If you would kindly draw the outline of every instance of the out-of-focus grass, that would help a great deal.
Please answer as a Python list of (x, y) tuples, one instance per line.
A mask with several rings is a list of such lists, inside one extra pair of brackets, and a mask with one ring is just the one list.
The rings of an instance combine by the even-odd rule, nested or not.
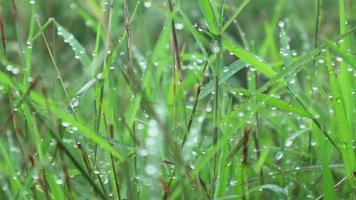
[(355, 199), (356, 178), (355, 147), (356, 90), (355, 47), (355, 2), (343, 0), (292, 1), (280, 0), (201, 0), (197, 1), (175, 0), (107, 0), (103, 1), (91, 0), (33, 0), (27, 1), (5, 0), (0, 6), (1, 37), (0, 70), (0, 199), (324, 199)]

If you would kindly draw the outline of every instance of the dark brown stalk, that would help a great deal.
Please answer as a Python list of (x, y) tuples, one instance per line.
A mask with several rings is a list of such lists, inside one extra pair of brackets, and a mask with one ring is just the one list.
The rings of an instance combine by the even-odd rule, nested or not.
[(62, 150), (60, 154), (61, 154), (62, 165), (62, 169), (65, 177), (65, 180), (68, 192), (69, 199), (73, 199), (72, 191), (71, 187), (70, 176), (69, 176), (67, 164), (64, 161), (64, 156)]
[(170, 196), (171, 194), (170, 187), (169, 189), (169, 184), (168, 184), (164, 181), (162, 177), (161, 176), (159, 180), (164, 193), (164, 196)]
[[(48, 189), (47, 185), (45, 181), (45, 174), (43, 169), (41, 169), (41, 173), (38, 180), (41, 187), (45, 194), (46, 199), (49, 200), (50, 200)], [(36, 164), (36, 163), (33, 153), (30, 153), (29, 156), (29, 160), (32, 168), (34, 168)]]
[[(117, 191), (118, 199), (121, 200), (120, 189), (119, 184), (119, 180), (118, 175), (115, 164), (115, 159), (111, 153), (110, 155), (112, 168), (114, 175), (116, 191)], [(113, 125), (109, 125), (108, 130), (109, 130), (108, 133), (108, 140), (110, 145), (113, 146), (112, 143), (113, 143), (114, 133), (114, 127)]]
[(219, 77), (216, 75), (215, 75), (214, 79), (215, 81), (215, 85), (214, 83), (215, 88), (215, 92), (214, 105), (214, 128), (213, 141), (214, 147), (217, 143), (218, 135), (218, 114), (219, 94)]
[(127, 51), (128, 65), (127, 63), (128, 68), (128, 72), (131, 82), (131, 83), (133, 86), (134, 89), (135, 87), (135, 79), (133, 67), (132, 48), (132, 40), (131, 31), (130, 20), (130, 16), (128, 2), (127, 0), (124, 0), (124, 22), (126, 34)]
[[(170, 178), (168, 184), (168, 188), (170, 188), (173, 181), (173, 178), (176, 173), (176, 170), (173, 170), (171, 173)], [(164, 193), (164, 195), (162, 199), (165, 200), (169, 198), (167, 197), (169, 197), (167, 193)]]
[(242, 163), (245, 165), (247, 165), (248, 157), (248, 146), (250, 135), (250, 130), (249, 128), (245, 128), (244, 130), (243, 139), (243, 159)]
[[(28, 94), (29, 94), (31, 90), (33, 90), (41, 77), (36, 77), (35, 80), (32, 81), (29, 87), (18, 102), (15, 106), (12, 107), (19, 107), (25, 99)], [(1, 128), (0, 126), (0, 133), (5, 132), (3, 131), (4, 129), (7, 125), (9, 121), (12, 117), (12, 115), (15, 113), (11, 112), (7, 118), (5, 122)]]
[(15, 22), (16, 18), (17, 20), (17, 14), (18, 16), (17, 12), (17, 8), (15, 0), (12, 0), (12, 16)]
[(243, 156), (244, 154), (243, 161), (244, 165), (247, 162), (248, 146), (249, 137), (250, 133), (250, 129), (245, 127), (243, 135), (236, 145), (234, 149), (230, 152), (228, 157), (227, 160), (233, 159), (232, 158), (242, 147), (243, 149)]
[[(175, 71), (178, 71), (178, 74), (180, 83), (182, 83), (182, 70), (180, 58), (180, 54), (179, 49), (177, 35), (175, 27), (175, 22), (173, 18), (171, 22), (172, 36), (172, 48), (175, 59), (175, 63), (176, 69)], [(172, 0), (168, 0), (169, 6), (169, 8), (172, 15), (174, 11), (173, 9), (173, 5), (171, 1)]]
[(3, 49), (4, 51), (5, 56), (6, 54), (6, 38), (4, 28), (4, 24), (2, 16), (0, 14), (0, 30), (2, 42)]
[(187, 132), (184, 136), (182, 143), (182, 147), (184, 145), (186, 140), (187, 134), (189, 134), (192, 124), (196, 111), (198, 105), (199, 99), (199, 98), (203, 84), (205, 78), (205, 74), (208, 64), (208, 60), (207, 60), (204, 65), (204, 67), (202, 73), (200, 77), (200, 81), (199, 81), (197, 89), (196, 94), (194, 101), (192, 112), (189, 118), (187, 130)]
[[(73, 199), (71, 186), (70, 177), (68, 171), (67, 164), (65, 163), (64, 154), (61, 146), (57, 144), (57, 149), (59, 150), (60, 158), (62, 163), (62, 167), (63, 173), (65, 177), (65, 182), (67, 187), (69, 199)], [(61, 139), (63, 138), (63, 129), (61, 125), (63, 123), (59, 122), (58, 125), (59, 123), (58, 127)]]
[[(26, 154), (25, 146), (22, 138), (20, 134), (19, 129), (17, 125), (17, 122), (14, 113), (13, 99), (12, 99), (11, 95), (10, 96), (9, 94), (9, 99), (11, 112), (10, 117), (12, 118), (13, 126), (16, 138), (17, 141), (21, 151), (22, 155), (24, 159), (27, 157)], [(9, 87), (10, 95), (11, 93), (11, 87), (10, 89)]]
[(88, 172), (91, 173), (92, 171), (91, 163), (90, 162), (89, 158), (87, 154), (79, 142), (78, 141), (76, 145), (77, 147), (80, 151), (81, 154), (86, 167)]
[[(173, 90), (174, 102), (173, 115), (174, 119), (173, 120), (176, 125), (177, 121), (176, 104), (177, 77), (178, 75), (179, 83), (181, 84), (183, 80), (183, 78), (180, 56), (178, 40), (176, 31), (174, 17), (172, 17), (171, 25), (172, 33), (172, 51), (174, 58), (174, 64), (172, 68), (173, 82)], [(173, 5), (171, 0), (168, 0), (169, 8), (172, 15), (174, 12)]]
[(209, 200), (212, 199), (209, 192), (208, 191), (206, 185), (201, 177), (200, 176), (198, 177), (199, 183), (202, 187), (204, 191), (207, 196), (207, 197)]

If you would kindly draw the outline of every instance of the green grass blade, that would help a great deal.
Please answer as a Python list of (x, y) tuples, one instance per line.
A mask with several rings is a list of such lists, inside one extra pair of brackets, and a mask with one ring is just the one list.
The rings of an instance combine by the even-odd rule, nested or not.
[[(223, 84), (224, 83), (235, 74), (246, 66), (246, 63), (240, 60), (236, 61), (230, 65), (225, 67), (220, 73), (219, 85)], [(204, 86), (200, 94), (199, 98), (201, 99), (207, 96), (214, 91), (214, 89), (215, 85), (214, 80), (212, 80), (205, 85)]]
[[(345, 108), (346, 116), (348, 121), (348, 125), (352, 133), (355, 133), (355, 125), (354, 120), (355, 118), (354, 113), (356, 109), (355, 98), (353, 94), (355, 87), (353, 83), (353, 77), (352, 72), (347, 69), (349, 68), (344, 61), (340, 61), (340, 70), (339, 79), (342, 97)], [(344, 35), (350, 32), (348, 26), (347, 15), (348, 15), (346, 7), (349, 6), (349, 2), (344, 0), (338, 0), (339, 10), (339, 18), (340, 34)], [(343, 49), (352, 49), (351, 38), (350, 34), (340, 40), (340, 47)], [(354, 171), (356, 166), (356, 163), (354, 163)]]
[[(78, 121), (67, 112), (57, 106), (56, 105), (56, 104), (51, 101), (46, 101), (42, 96), (35, 92), (31, 92), (30, 94), (30, 98), (32, 102), (41, 107), (44, 108), (48, 105), (50, 110), (54, 113), (55, 113), (56, 117), (71, 124), (77, 128), (82, 133), (87, 137), (90, 139), (119, 159), (123, 159), (119, 152), (113, 148), (106, 140), (100, 137), (87, 127), (84, 122), (79, 119)], [(10, 80), (7, 75), (0, 71), (0, 84), (2, 84), (8, 86), (13, 86), (14, 88), (14, 85)], [(18, 91), (25, 91), (23, 87), (21, 86), (17, 86)]]
[(210, 30), (210, 32), (216, 35), (219, 33), (217, 20), (217, 16), (216, 16), (214, 11), (213, 6), (210, 0), (199, 0), (200, 7), (206, 20)]
[[(310, 118), (314, 117), (308, 112), (307, 112), (301, 107), (297, 105), (290, 103), (286, 102), (279, 98), (270, 96), (263, 94), (257, 94), (256, 96), (256, 100), (259, 101), (265, 101), (266, 105), (277, 108), (288, 113), (290, 113), (301, 116)], [(246, 95), (247, 97), (251, 96), (250, 92), (244, 89), (240, 88), (236, 89), (235, 91), (238, 93)]]
[(86, 52), (85, 48), (79, 43), (75, 37), (62, 26), (57, 22), (54, 22), (54, 23), (57, 27), (57, 34), (63, 37), (65, 43), (68, 43), (71, 47), (75, 54), (75, 58), (79, 60), (83, 66), (85, 68), (89, 68), (91, 61), (89, 57)]
[[(332, 42), (328, 40), (325, 40), (325, 45), (329, 47), (331, 51), (342, 57), (345, 62), (346, 62), (354, 68), (355, 71), (356, 67), (356, 58), (344, 49), (343, 49)], [(340, 60), (339, 58), (338, 60)]]
[(243, 61), (248, 64), (255, 68), (255, 69), (263, 74), (269, 78), (271, 78), (276, 75), (276, 73), (269, 64), (266, 63), (262, 60), (251, 53), (236, 45), (232, 42), (226, 39), (223, 39), (222, 43), (224, 47), (225, 48)]
[(244, 0), (238, 8), (232, 17), (227, 21), (223, 27), (221, 33), (222, 31), (222, 33), (226, 31), (229, 27), (236, 19), (242, 11), (250, 2), (250, 0)]
[(329, 79), (332, 90), (333, 97), (332, 101), (335, 114), (335, 119), (337, 124), (336, 131), (340, 141), (341, 152), (345, 163), (345, 168), (348, 173), (353, 173), (355, 169), (355, 156), (353, 148), (352, 139), (353, 141), (353, 135), (350, 129), (348, 122), (344, 105), (341, 94), (341, 88), (338, 81), (337, 81), (332, 63), (330, 54), (326, 51), (326, 62), (328, 67), (329, 75)]

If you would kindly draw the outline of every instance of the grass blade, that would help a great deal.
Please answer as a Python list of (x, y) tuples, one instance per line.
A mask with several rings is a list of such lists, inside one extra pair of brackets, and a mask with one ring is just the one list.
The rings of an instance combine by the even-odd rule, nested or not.
[(62, 26), (57, 22), (54, 22), (54, 23), (57, 27), (57, 34), (63, 37), (65, 43), (68, 43), (71, 47), (75, 54), (75, 58), (80, 60), (78, 61), (80, 61), (84, 68), (89, 68), (89, 67), (91, 63), (89, 56), (86, 53), (86, 51), (84, 47), (79, 43), (75, 37)]
[[(236, 61), (230, 65), (224, 68), (220, 73), (219, 85), (223, 84), (224, 83), (235, 74), (246, 66), (246, 63), (240, 60)], [(213, 80), (204, 85), (199, 97), (201, 99), (205, 97), (214, 91), (215, 84)]]
[(207, 22), (209, 27), (210, 32), (216, 35), (219, 33), (218, 29), (217, 16), (216, 16), (214, 11), (213, 6), (210, 0), (199, 0), (200, 7)]
[(230, 41), (226, 39), (223, 39), (222, 43), (224, 47), (225, 48), (246, 63), (250, 65), (256, 69), (258, 71), (265, 75), (269, 78), (271, 78), (276, 75), (276, 72), (272, 69), (270, 65), (266, 63), (249, 52), (238, 46), (234, 44)]

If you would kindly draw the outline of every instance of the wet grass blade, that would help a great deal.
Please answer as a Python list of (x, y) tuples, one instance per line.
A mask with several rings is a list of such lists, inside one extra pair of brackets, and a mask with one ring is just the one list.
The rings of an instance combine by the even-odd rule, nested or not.
[[(84, 124), (81, 120), (77, 120), (68, 113), (64, 111), (60, 108), (50, 101), (46, 101), (42, 96), (35, 92), (31, 92), (29, 96), (30, 96), (31, 101), (35, 104), (41, 107), (46, 107), (47, 103), (49, 104), (50, 108), (51, 111), (56, 114), (56, 117), (65, 121), (72, 124), (74, 126), (78, 128), (78, 130), (94, 142), (96, 143), (104, 149), (111, 153), (120, 160), (122, 157), (118, 151), (113, 148), (110, 144), (108, 144), (106, 140), (98, 136)], [(10, 87), (14, 87), (18, 90), (21, 91), (25, 91), (23, 87), (23, 86), (16, 84), (16, 85), (12, 82), (8, 80), (10, 80), (7, 75), (0, 71), (0, 78), (1, 76), (0, 83), (4, 85), (6, 85), (5, 84)]]
[(257, 57), (253, 54), (236, 45), (232, 42), (226, 39), (223, 39), (222, 43), (224, 47), (225, 48), (230, 52), (246, 63), (250, 65), (260, 72), (269, 78), (271, 78), (276, 75), (276, 73), (269, 64), (266, 63), (261, 59)]
[(337, 126), (336, 127), (336, 131), (340, 141), (341, 152), (343, 156), (344, 161), (347, 172), (351, 173), (354, 171), (355, 163), (355, 157), (354, 152), (352, 146), (352, 137), (353, 139), (352, 133), (348, 124), (345, 107), (341, 95), (340, 86), (336, 78), (333, 66), (331, 60), (330, 54), (326, 51), (326, 61), (328, 69), (329, 75), (329, 79), (332, 90), (333, 97), (332, 101), (335, 114), (335, 118)]
[[(230, 78), (238, 72), (245, 67), (246, 67), (246, 63), (240, 60), (239, 60), (237, 61), (236, 61), (230, 65), (225, 67), (220, 73), (219, 85), (223, 84)], [(214, 91), (214, 82), (213, 80), (204, 85), (203, 87), (199, 97), (201, 99), (205, 97)]]
[(244, 0), (235, 12), (234, 14), (224, 25), (221, 32), (222, 32), (222, 33), (226, 31), (229, 27), (236, 19), (239, 15), (250, 2), (250, 0)]
[(208, 0), (199, 0), (200, 7), (202, 11), (206, 21), (207, 21), (209, 28), (210, 32), (216, 35), (220, 32), (218, 30), (218, 26), (217, 19), (218, 19), (213, 8), (212, 1)]
[[(270, 96), (263, 94), (257, 94), (256, 96), (256, 100), (259, 101), (265, 101), (266, 105), (277, 108), (283, 111), (297, 115), (305, 117), (312, 118), (313, 116), (308, 112), (307, 112), (301, 107), (297, 105), (290, 103), (286, 102), (279, 98)], [(236, 91), (236, 92), (241, 94), (241, 93), (247, 96), (247, 97), (251, 96), (250, 92), (247, 91), (247, 90), (240, 88), (234, 90)]]
[(91, 66), (91, 61), (89, 57), (86, 52), (85, 48), (80, 44), (74, 36), (74, 35), (69, 32), (62, 26), (57, 22), (55, 21), (54, 23), (57, 27), (57, 33), (58, 35), (63, 37), (65, 43), (68, 43), (71, 47), (75, 54), (75, 58), (79, 60), (83, 66), (85, 68), (89, 68), (90, 64)]
[(356, 58), (351, 54), (344, 49), (343, 49), (332, 42), (328, 40), (325, 40), (326, 47), (327, 46), (328, 46), (332, 52), (336, 53), (337, 55), (342, 57), (344, 61), (348, 63), (350, 66), (354, 68), (355, 71), (356, 67)]

